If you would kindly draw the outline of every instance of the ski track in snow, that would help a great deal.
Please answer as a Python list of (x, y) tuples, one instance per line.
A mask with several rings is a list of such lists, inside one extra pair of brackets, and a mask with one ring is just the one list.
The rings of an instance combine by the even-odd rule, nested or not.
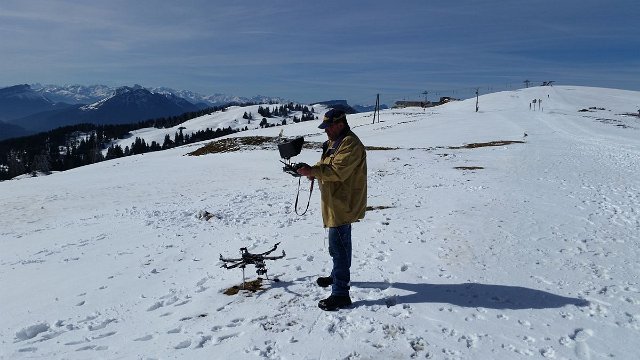
[[(554, 359), (589, 359), (628, 356), (640, 330), (640, 286), (633, 274), (639, 274), (637, 235), (640, 231), (639, 142), (617, 143), (596, 133), (576, 133), (585, 118), (573, 113), (570, 121), (559, 122), (556, 112), (532, 115), (537, 125), (517, 121), (518, 133), (529, 132), (524, 144), (468, 149), (410, 146), (388, 151), (369, 151), (369, 205), (377, 207), (360, 223), (354, 225), (354, 255), (352, 267), (352, 309), (326, 313), (318, 310), (316, 303), (330, 292), (315, 285), (315, 277), (331, 271), (325, 232), (321, 227), (317, 192), (305, 217), (292, 215), (297, 181), (261, 166), (259, 177), (242, 173), (240, 162), (252, 157), (262, 162), (273, 157), (261, 150), (197, 158), (180, 157), (185, 175), (171, 175), (169, 180), (149, 188), (127, 179), (103, 179), (104, 201), (97, 207), (84, 189), (73, 183), (57, 182), (55, 195), (20, 191), (27, 198), (7, 197), (0, 236), (26, 242), (1, 255), (2, 284), (10, 284), (15, 293), (33, 294), (19, 302), (5, 302), (1, 313), (21, 314), (1, 323), (2, 358), (211, 358), (212, 354), (251, 359), (320, 358), (364, 359), (377, 358), (407, 358), (452, 359), (540, 357)], [(220, 291), (241, 281), (241, 271), (219, 269), (218, 255), (235, 256), (242, 245), (257, 251), (266, 250), (279, 240), (287, 258), (267, 264), (270, 276), (281, 280), (267, 283), (265, 291), (226, 297)], [(383, 124), (369, 125), (364, 120), (355, 132), (372, 135), (428, 121), (439, 121), (441, 114), (405, 111)], [(229, 177), (244, 176), (242, 185), (216, 184), (207, 167), (223, 156)], [(141, 166), (139, 158), (119, 160), (125, 174)], [(484, 170), (460, 171), (454, 166), (484, 166)], [(10, 283), (8, 277), (21, 275), (28, 283)], [(514, 91), (514, 98), (526, 104), (523, 93)], [(308, 188), (303, 187), (300, 198), (305, 205)], [(110, 169), (112, 162), (95, 165), (100, 169)], [(98, 182), (98, 174), (85, 176)], [(252, 266), (246, 276), (255, 277)]]

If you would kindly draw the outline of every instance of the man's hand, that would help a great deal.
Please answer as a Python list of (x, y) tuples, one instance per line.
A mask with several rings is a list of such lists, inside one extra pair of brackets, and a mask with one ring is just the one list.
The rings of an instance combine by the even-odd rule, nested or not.
[(313, 180), (312, 172), (311, 167), (307, 166), (303, 166), (297, 170), (297, 173), (303, 176), (305, 176), (310, 179), (308, 180)]

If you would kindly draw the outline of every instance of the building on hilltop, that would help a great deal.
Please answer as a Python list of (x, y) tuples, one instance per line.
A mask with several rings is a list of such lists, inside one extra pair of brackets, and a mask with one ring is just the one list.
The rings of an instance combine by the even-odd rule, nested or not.
[(440, 97), (440, 100), (438, 102), (424, 101), (396, 101), (393, 107), (394, 108), (419, 107), (426, 108), (441, 105), (453, 101), (457, 101), (458, 99), (446, 96), (444, 97)]

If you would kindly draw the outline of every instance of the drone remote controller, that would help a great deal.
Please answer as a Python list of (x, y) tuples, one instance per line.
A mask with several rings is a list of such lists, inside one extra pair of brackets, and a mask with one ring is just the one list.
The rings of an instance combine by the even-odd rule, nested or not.
[(309, 167), (309, 165), (305, 163), (302, 162), (298, 163), (290, 163), (280, 160), (284, 164), (283, 171), (295, 177), (300, 177), (301, 175), (296, 171), (301, 168), (305, 167)]

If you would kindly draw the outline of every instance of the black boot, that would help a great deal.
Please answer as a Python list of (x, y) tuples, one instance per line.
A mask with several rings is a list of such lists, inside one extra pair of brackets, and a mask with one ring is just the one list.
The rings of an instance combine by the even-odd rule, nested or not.
[(318, 305), (320, 309), (327, 311), (334, 311), (339, 309), (348, 307), (352, 305), (352, 302), (349, 296), (340, 296), (333, 295), (323, 300), (319, 301)]
[(333, 278), (330, 276), (326, 277), (318, 277), (316, 281), (319, 286), (322, 287), (327, 287), (333, 284)]

